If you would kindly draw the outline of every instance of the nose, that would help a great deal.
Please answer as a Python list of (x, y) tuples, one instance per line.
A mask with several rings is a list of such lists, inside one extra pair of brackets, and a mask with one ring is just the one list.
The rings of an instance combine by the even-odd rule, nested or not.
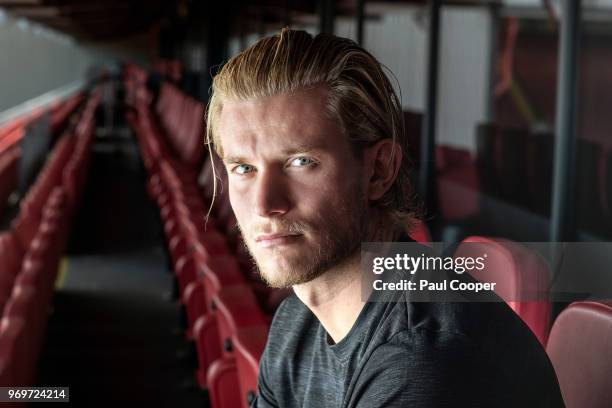
[(257, 178), (255, 189), (254, 209), (257, 215), (267, 218), (281, 216), (288, 212), (290, 207), (286, 186), (282, 176), (282, 172), (275, 169), (267, 169), (264, 171), (260, 171)]

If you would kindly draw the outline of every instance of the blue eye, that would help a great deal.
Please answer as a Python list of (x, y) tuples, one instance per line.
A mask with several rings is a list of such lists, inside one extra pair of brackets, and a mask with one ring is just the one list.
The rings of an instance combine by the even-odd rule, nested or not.
[(315, 161), (311, 158), (303, 156), (302, 156), (291, 159), (290, 166), (299, 167), (311, 165), (315, 163)]
[(234, 166), (233, 172), (237, 173), (238, 174), (246, 174), (251, 172), (254, 170), (254, 166), (249, 165), (245, 164), (241, 164), (235, 167)]

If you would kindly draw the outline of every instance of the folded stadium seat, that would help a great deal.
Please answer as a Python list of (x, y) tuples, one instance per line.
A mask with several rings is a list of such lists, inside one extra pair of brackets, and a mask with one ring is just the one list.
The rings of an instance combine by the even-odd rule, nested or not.
[[(65, 232), (64, 212), (61, 206), (61, 194), (54, 194), (44, 212), (44, 217), (23, 259), (20, 271), (15, 280), (15, 285), (32, 286), (37, 290), (39, 303), (45, 307), (49, 304), (53, 293), (53, 285), (56, 277), (60, 259), (63, 252), (66, 237)], [(62, 191), (57, 189), (53, 193)]]
[[(221, 366), (222, 356), (221, 348), (219, 346), (219, 335), (216, 317), (211, 313), (207, 313), (196, 320), (193, 329), (193, 338), (195, 343), (198, 362), (198, 367), (195, 372), (195, 376), (199, 386), (202, 389), (208, 389), (207, 378), (207, 374), (210, 368), (215, 362), (219, 361), (218, 366)], [(224, 369), (220, 371), (226, 371)]]
[(417, 221), (414, 225), (409, 232), (410, 237), (417, 242), (422, 243), (431, 243), (432, 238), (426, 223), (421, 220), (417, 220)]
[[(226, 402), (222, 402), (227, 396), (221, 394), (232, 388), (235, 390), (239, 384), (232, 339), (239, 329), (255, 326), (269, 325), (269, 321), (258, 308), (254, 295), (248, 286), (240, 285), (221, 289), (213, 299), (213, 309), (217, 322), (220, 345), (222, 349), (222, 356), (210, 365), (207, 371), (207, 383), (212, 406), (224, 407)], [(235, 372), (232, 374), (227, 372), (231, 370)], [(203, 370), (202, 366), (197, 370)]]
[(0, 216), (1, 216), (6, 206), (9, 196), (17, 189), (18, 175), (18, 167), (21, 154), (21, 149), (16, 146), (0, 154)]
[(567, 408), (599, 408), (610, 407), (612, 400), (612, 388), (609, 383), (612, 376), (612, 348), (609, 341), (612, 336), (612, 303), (584, 301), (573, 303), (560, 314), (553, 324), (546, 349), (555, 369), (565, 404)]
[(147, 152), (146, 157), (145, 166), (150, 174), (156, 171), (159, 161), (170, 156), (170, 149), (166, 142), (164, 141), (159, 129), (154, 124), (149, 121), (145, 121), (143, 124), (143, 136), (141, 139), (143, 147), (145, 148), (140, 150)]
[(496, 282), (495, 293), (503, 299), (522, 319), (537, 337), (541, 344), (546, 344), (551, 316), (551, 305), (547, 298), (550, 282), (550, 273), (546, 262), (537, 254), (528, 248), (518, 243), (503, 239), (473, 236), (464, 239), (455, 252), (455, 257), (481, 257), (486, 254), (485, 267), (481, 270), (474, 269), (469, 272), (476, 280), (483, 282)]
[(247, 282), (244, 276), (241, 272), (238, 264), (234, 257), (228, 254), (211, 257), (204, 256), (198, 251), (191, 257), (186, 257), (181, 264), (181, 268), (178, 273), (183, 276), (181, 279), (189, 280), (184, 290), (182, 299), (187, 309), (188, 316), (192, 324), (190, 327), (194, 324), (198, 317), (209, 311), (213, 297), (224, 287), (246, 284)]
[(51, 129), (54, 134), (56, 134), (61, 131), (63, 127), (66, 123), (68, 118), (77, 108), (84, 98), (83, 93), (78, 93), (64, 102), (59, 104), (51, 113)]
[[(213, 299), (225, 288), (241, 286), (243, 293), (249, 293), (243, 284), (244, 278), (238, 269), (237, 263), (230, 257), (215, 257), (213, 261), (202, 265), (197, 272), (203, 274), (204, 278), (191, 283), (187, 289), (185, 296), (189, 298), (192, 287), (200, 291), (200, 300), (202, 296), (202, 288), (204, 293), (203, 297), (204, 303), (202, 311), (199, 310), (201, 306), (186, 299), (187, 314), (190, 319), (197, 316), (192, 329), (192, 335), (195, 342), (198, 356), (199, 368), (196, 376), (201, 387), (206, 389), (206, 371), (213, 361), (221, 357), (220, 337), (216, 314), (213, 306)], [(245, 296), (245, 307), (258, 308), (257, 302), (249, 302), (248, 299), (254, 300), (252, 294)], [(194, 287), (197, 283), (200, 287)]]
[[(68, 207), (72, 210), (76, 209), (77, 204), (81, 199), (87, 178), (89, 167), (89, 157), (91, 147), (88, 138), (84, 136), (78, 143), (75, 149), (75, 155), (66, 165), (63, 171), (61, 184), (64, 190)], [(72, 219), (74, 214), (70, 213), (68, 218)]]
[(47, 199), (52, 190), (61, 183), (62, 171), (69, 157), (73, 153), (74, 139), (72, 136), (63, 136), (54, 148), (52, 154), (38, 176), (33, 186), (31, 187), (26, 196), (22, 201), (20, 207), (20, 218), (22, 212), (28, 211), (31, 217), (38, 218)]
[(187, 232), (191, 233), (193, 231), (181, 231), (187, 227), (193, 227), (197, 232), (201, 234), (201, 238), (213, 242), (213, 240), (220, 245), (225, 243), (225, 238), (221, 235), (221, 231), (217, 231), (212, 222), (207, 222), (206, 215), (206, 210), (202, 208), (197, 204), (183, 201), (178, 201), (165, 204), (160, 213), (166, 235), (169, 240), (176, 232)]
[(213, 298), (211, 304), (211, 308), (216, 315), (219, 331), (219, 338), (223, 353), (227, 356), (233, 356), (233, 349), (232, 338), (239, 328), (269, 324), (271, 321), (270, 317), (265, 315), (260, 309), (252, 289), (247, 285), (235, 285), (225, 287), (218, 291)]
[(73, 211), (72, 204), (68, 200), (67, 194), (64, 191), (63, 187), (56, 187), (51, 194), (43, 211), (42, 218), (38, 233), (54, 234), (53, 237), (54, 250), (58, 255), (63, 253), (64, 247), (67, 240), (70, 227), (71, 216)]
[[(12, 229), (22, 248), (27, 249), (30, 245), (37, 233), (44, 217), (43, 216), (47, 201), (55, 194), (58, 199), (52, 202), (52, 206), (63, 206), (63, 199), (64, 194), (59, 186), (59, 189), (56, 194), (55, 190), (47, 196), (42, 204), (36, 203), (32, 201), (24, 201), (21, 206), (19, 214), (12, 224)], [(60, 204), (57, 200), (62, 200)]]
[[(53, 191), (61, 182), (61, 170), (64, 163), (60, 162), (64, 159), (62, 152), (56, 152), (52, 157), (36, 180), (35, 184), (30, 189), (26, 197), (22, 200), (17, 218), (13, 221), (12, 226), (16, 236), (23, 248), (27, 248), (36, 234), (41, 219), (44, 207)], [(69, 141), (66, 143), (73, 143)]]
[(53, 290), (53, 284), (56, 274), (58, 265), (46, 264), (43, 257), (28, 254), (24, 259), (23, 265), (15, 280), (14, 286), (31, 287), (35, 289), (38, 295), (38, 301), (41, 306), (46, 309), (51, 301)]
[(166, 222), (176, 215), (176, 212), (181, 211), (185, 215), (189, 214), (200, 215), (203, 219), (207, 212), (202, 200), (191, 187), (173, 187), (169, 188), (161, 186), (155, 190), (156, 195), (154, 199), (158, 207), (162, 221)]
[(237, 368), (242, 399), (242, 407), (246, 408), (250, 407), (257, 393), (259, 366), (260, 359), (264, 351), (267, 341), (269, 330), (269, 326), (255, 326), (251, 327), (241, 328), (234, 334), (233, 341)]
[(35, 379), (35, 370), (36, 364), (42, 345), (46, 324), (47, 310), (46, 306), (39, 303), (36, 290), (32, 287), (16, 285), (13, 291), (5, 306), (3, 317), (7, 317), (10, 319), (22, 319), (25, 323), (24, 330), (27, 333), (20, 346), (24, 351), (23, 360), (19, 362), (23, 370), (22, 377), (25, 384), (33, 384)]
[(12, 223), (11, 227), (15, 237), (20, 247), (27, 249), (36, 235), (40, 222), (40, 218), (35, 216), (32, 211), (27, 210), (27, 208), (23, 207), (16, 219)]
[(239, 380), (236, 362), (235, 358), (219, 358), (212, 363), (207, 373), (207, 384), (211, 407), (216, 408), (230, 408), (242, 406), (241, 393), (236, 391), (239, 390)]
[(17, 275), (11, 275), (3, 272), (0, 276), (0, 313), (4, 308), (6, 303), (9, 298), (13, 288), (16, 276)]
[(172, 159), (171, 157), (170, 157), (159, 160), (159, 173), (164, 183), (168, 187), (183, 187), (181, 188), (193, 187), (194, 192), (197, 191), (197, 186), (196, 182), (197, 174), (194, 169), (182, 163)]
[(178, 282), (181, 303), (184, 305), (186, 317), (186, 338), (189, 340), (193, 339), (193, 328), (198, 318), (210, 312), (211, 298), (223, 287), (248, 283), (238, 268), (238, 264), (230, 254), (211, 257), (199, 255), (186, 256), (179, 261), (176, 273)]
[(26, 322), (22, 319), (18, 318), (13, 318), (3, 317), (0, 321), (0, 386), (26, 386), (31, 385), (26, 382), (27, 376), (27, 368), (23, 363), (27, 358), (27, 350), (24, 346), (27, 342)]
[(13, 233), (9, 231), (0, 233), (0, 296), (7, 299), (10, 292), (15, 278), (21, 266), (21, 265), (25, 251)]
[(84, 171), (82, 164), (78, 162), (73, 161), (68, 164), (64, 170), (63, 174), (63, 178), (62, 185), (66, 193), (68, 202), (69, 202), (71, 208), (75, 208), (76, 204), (80, 199), (82, 193), (81, 186), (79, 180), (79, 174)]
[(229, 253), (224, 236), (210, 228), (202, 231), (202, 227), (196, 227), (193, 221), (179, 217), (178, 222), (178, 231), (174, 234), (168, 236), (169, 240), (168, 247), (175, 270), (178, 262), (183, 256), (191, 254), (196, 250), (200, 250), (208, 257)]

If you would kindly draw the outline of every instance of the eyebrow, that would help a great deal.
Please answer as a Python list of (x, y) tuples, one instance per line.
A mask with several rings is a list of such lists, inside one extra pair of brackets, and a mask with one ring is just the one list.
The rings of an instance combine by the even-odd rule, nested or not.
[[(309, 145), (304, 145), (300, 146), (294, 147), (281, 151), (281, 155), (286, 156), (290, 156), (298, 154), (306, 154), (311, 153), (318, 150), (322, 150), (322, 147)], [(222, 157), (222, 161), (228, 164), (235, 164), (249, 162), (246, 158), (242, 156), (228, 156)]]

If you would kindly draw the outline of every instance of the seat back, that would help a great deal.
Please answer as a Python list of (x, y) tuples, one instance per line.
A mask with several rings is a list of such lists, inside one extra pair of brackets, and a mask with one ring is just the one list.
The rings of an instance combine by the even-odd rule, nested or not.
[(233, 338), (240, 387), (242, 399), (242, 406), (246, 408), (250, 406), (255, 397), (257, 390), (259, 367), (259, 363), (267, 342), (269, 326), (255, 326), (253, 327), (241, 328), (236, 333)]
[(217, 320), (221, 345), (223, 349), (224, 354), (229, 355), (233, 354), (232, 338), (238, 329), (266, 324), (266, 319), (259, 307), (253, 292), (251, 288), (247, 285), (236, 285), (221, 289), (213, 298), (212, 304), (214, 309)]
[(432, 238), (426, 223), (422, 222), (424, 221), (418, 220), (415, 224), (411, 229), (409, 233), (410, 237), (417, 242), (422, 243), (430, 243)]
[(476, 236), (472, 236), (465, 239), (455, 252), (455, 257), (480, 257), (486, 254), (485, 267), (481, 270), (474, 269), (469, 273), (476, 279), (484, 283), (495, 283), (495, 293), (503, 299), (522, 319), (530, 328), (542, 344), (546, 344), (551, 315), (551, 305), (545, 295), (549, 288), (550, 274), (547, 264), (538, 254), (518, 243), (502, 239), (496, 239)]
[(3, 386), (27, 386), (25, 368), (22, 363), (25, 359), (26, 355), (26, 351), (23, 346), (25, 340), (27, 336), (24, 319), (3, 317), (0, 321), (0, 384)]
[(565, 404), (567, 408), (576, 408), (580, 407), (599, 408), (609, 407), (612, 402), (612, 388), (609, 383), (612, 378), (612, 347), (609, 342), (612, 337), (612, 303), (588, 302), (577, 302), (572, 304), (559, 315), (552, 327), (547, 347), (547, 352), (555, 369)]
[(6, 206), (9, 196), (17, 189), (19, 160), (21, 155), (21, 151), (18, 147), (14, 147), (5, 152), (0, 153), (0, 215), (2, 214)]

